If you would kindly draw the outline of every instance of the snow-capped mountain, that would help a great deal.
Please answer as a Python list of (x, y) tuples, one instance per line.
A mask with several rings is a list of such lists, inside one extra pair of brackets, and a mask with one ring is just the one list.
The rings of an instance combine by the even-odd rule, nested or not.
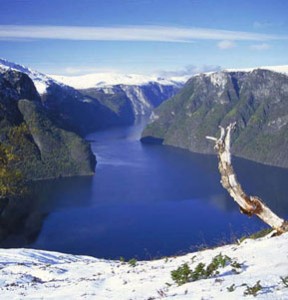
[[(100, 259), (86, 256), (78, 256), (60, 253), (29, 249), (0, 249), (0, 287), (1, 299), (81, 299), (124, 300), (171, 299), (175, 300), (206, 299), (267, 299), (281, 300), (288, 299), (287, 276), (288, 265), (287, 256), (288, 233), (273, 238), (265, 237), (259, 240), (245, 240), (239, 245), (234, 244), (188, 254), (183, 256), (165, 258), (151, 261), (134, 261), (134, 264), (125, 262)], [(213, 259), (220, 255), (227, 260), (223, 265), (217, 269), (216, 273), (206, 279), (202, 278), (195, 280), (189, 279), (189, 273), (179, 272), (179, 278), (184, 280), (183, 284), (178, 284), (171, 278), (171, 272), (186, 265), (189, 271), (199, 269), (201, 265), (205, 268)], [(184, 282), (186, 277), (188, 282)]]
[[(155, 75), (149, 76), (145, 75), (133, 74), (107, 73), (96, 73), (80, 76), (67, 76), (49, 75), (54, 79), (67, 85), (71, 86), (85, 94), (90, 96), (98, 92), (111, 95), (125, 95), (132, 105), (135, 116), (140, 115), (147, 115), (151, 114), (152, 110), (157, 107), (166, 100), (172, 97), (182, 88), (189, 78), (197, 75), (186, 76), (163, 77)], [(288, 74), (288, 65), (284, 66), (276, 66), (260, 67), (260, 69), (266, 69)], [(215, 84), (221, 84), (221, 78), (215, 73), (208, 72), (206, 76), (212, 76)], [(224, 71), (237, 71), (250, 72), (259, 68), (251, 68), (247, 69), (223, 70)]]
[[(0, 69), (12, 69), (27, 74), (32, 80), (37, 90), (40, 95), (46, 93), (48, 87), (52, 84), (56, 84), (64, 86), (69, 86), (79, 90), (94, 88), (103, 88), (101, 89), (107, 88), (107, 92), (111, 92), (111, 87), (119, 85), (132, 86), (143, 86), (151, 84), (158, 84), (162, 86), (176, 86), (181, 87), (192, 75), (164, 77), (156, 75), (147, 76), (149, 75), (132, 74), (110, 73), (97, 73), (78, 76), (47, 75), (29, 68), (25, 66), (0, 58)], [(281, 73), (288, 74), (288, 65), (282, 65), (278, 66), (267, 66), (251, 68), (235, 69), (226, 69), (223, 71), (234, 72), (238, 71), (249, 72), (258, 69), (265, 69)]]
[[(101, 88), (109, 86), (122, 85), (130, 85), (135, 86), (146, 85), (150, 83), (157, 83), (161, 85), (183, 85), (189, 78), (199, 74), (194, 74), (182, 76), (177, 76), (165, 77), (157, 75), (157, 74), (149, 76), (148, 75), (132, 74), (110, 73), (95, 73), (91, 74), (77, 76), (71, 76), (49, 75), (49, 77), (54, 79), (62, 83), (73, 87), (77, 89)], [(276, 72), (288, 74), (288, 65), (280, 65), (278, 66), (264, 66), (249, 68), (245, 68), (225, 69), (222, 71), (234, 72), (232, 71), (238, 72), (242, 71), (247, 73), (256, 69), (263, 69), (270, 70)], [(216, 73), (214, 72), (206, 72), (209, 73)]]
[(88, 95), (92, 92), (98, 92), (103, 93), (109, 95), (124, 95), (130, 102), (135, 116), (140, 115), (150, 115), (153, 109), (159, 106), (163, 102), (168, 99), (174, 96), (180, 89), (184, 85), (180, 84), (174, 85), (175, 84), (169, 85), (167, 84), (163, 85), (156, 82), (145, 83), (147, 84), (135, 85), (126, 85), (122, 84), (116, 85), (112, 85), (89, 89), (83, 90), (79, 90), (83, 93)]
[(67, 76), (49, 75), (54, 79), (65, 84), (73, 87), (79, 90), (83, 89), (96, 88), (100, 88), (108, 86), (122, 85), (126, 85), (137, 86), (147, 85), (151, 83), (157, 83), (161, 85), (183, 85), (189, 78), (189, 76), (177, 76), (166, 78), (160, 76), (154, 75), (151, 76), (136, 74), (106, 73), (96, 73), (79, 76)]
[(50, 75), (52, 78), (65, 84), (72, 86), (87, 95), (91, 96), (91, 94), (95, 95), (96, 92), (112, 95), (125, 95), (130, 102), (135, 116), (140, 115), (149, 115), (155, 107), (159, 106), (164, 101), (175, 95), (188, 79), (188, 76), (164, 78), (154, 75), (150, 76), (135, 74), (99, 73), (91, 74), (80, 76), (70, 77)]
[(269, 70), (272, 71), (284, 74), (288, 74), (288, 65), (281, 65), (277, 66), (265, 66), (253, 68), (233, 69), (226, 69), (223, 71), (234, 72), (251, 72), (257, 69)]
[(109, 100), (105, 94), (103, 104), (95, 97), (84, 95), (77, 90), (63, 83), (61, 83), (44, 74), (26, 67), (19, 64), (13, 63), (3, 59), (0, 59), (0, 72), (15, 71), (26, 74), (33, 82), (40, 96), (43, 107), (53, 114), (57, 120), (59, 122), (67, 129), (77, 131), (78, 133), (85, 134), (100, 128), (104, 128), (108, 126), (113, 126), (127, 124), (131, 124), (133, 121), (132, 107), (130, 115), (126, 117), (128, 109), (122, 102), (118, 106), (123, 110), (115, 112), (109, 106)]
[(50, 77), (44, 74), (37, 71), (31, 69), (22, 65), (7, 61), (8, 60), (2, 59), (0, 57), (0, 69), (7, 70), (9, 69), (18, 71), (24, 73), (29, 76), (32, 80), (36, 88), (37, 92), (41, 95), (45, 94), (47, 91), (48, 87), (52, 85), (52, 84), (56, 84), (60, 85), (64, 87), (63, 83), (58, 82)]
[[(75, 99), (79, 102), (96, 102), (101, 99), (104, 106), (109, 107), (117, 105), (117, 109), (113, 112), (119, 114), (117, 123), (128, 123), (135, 118), (136, 115), (149, 115), (153, 109), (167, 99), (175, 95), (189, 77), (177, 77), (165, 78), (157, 76), (149, 76), (134, 74), (99, 73), (73, 77), (69, 77), (52, 75), (50, 76), (16, 63), (10, 62), (4, 59), (0, 59), (0, 69), (6, 70), (9, 69), (27, 74), (32, 80), (38, 92), (47, 105), (49, 105), (49, 99), (53, 100), (63, 93), (69, 95), (64, 97), (68, 102), (68, 98)], [(126, 97), (126, 103), (119, 107), (119, 98), (125, 99), (122, 97)], [(131, 113), (128, 113), (129, 107), (131, 105)], [(111, 101), (115, 103), (107, 103)], [(125, 112), (123, 115), (123, 108)]]

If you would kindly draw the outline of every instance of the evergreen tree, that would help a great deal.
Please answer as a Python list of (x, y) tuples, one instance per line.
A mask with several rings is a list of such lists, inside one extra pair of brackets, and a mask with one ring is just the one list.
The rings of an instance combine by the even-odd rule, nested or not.
[(7, 146), (0, 142), (0, 199), (10, 196), (20, 194), (23, 192), (23, 177), (20, 171), (16, 169), (11, 167), (11, 163), (18, 159), (17, 158), (14, 153), (13, 155), (13, 150), (11, 146)]

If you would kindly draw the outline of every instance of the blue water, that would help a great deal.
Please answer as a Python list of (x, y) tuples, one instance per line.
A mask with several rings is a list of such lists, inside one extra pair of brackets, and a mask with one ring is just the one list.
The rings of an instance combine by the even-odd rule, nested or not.
[[(140, 134), (145, 122), (140, 122), (134, 126), (111, 129), (91, 134), (87, 138), (91, 143), (98, 160), (95, 176), (65, 179), (38, 183), (38, 208), (45, 216), (41, 230), (35, 242), (25, 245), (27, 247), (59, 251), (76, 254), (92, 255), (101, 258), (118, 258), (122, 256), (126, 258), (146, 259), (192, 251), (204, 245), (213, 246), (265, 227), (257, 218), (249, 218), (240, 213), (237, 206), (220, 185), (220, 179), (217, 169), (217, 161), (215, 156), (199, 155), (175, 148), (157, 145), (144, 145), (139, 142)], [(287, 217), (288, 171), (283, 169), (267, 167), (244, 160), (237, 159), (234, 164), (244, 188), (250, 193), (260, 195), (280, 215)]]

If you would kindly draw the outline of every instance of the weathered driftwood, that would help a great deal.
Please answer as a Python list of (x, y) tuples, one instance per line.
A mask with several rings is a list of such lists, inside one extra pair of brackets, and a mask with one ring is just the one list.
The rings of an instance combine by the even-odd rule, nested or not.
[(215, 148), (218, 153), (219, 164), (218, 165), (221, 176), (221, 182), (222, 186), (226, 189), (231, 196), (237, 203), (240, 207), (240, 211), (248, 215), (249, 216), (256, 215), (279, 233), (284, 233), (282, 232), (288, 231), (288, 222), (283, 219), (279, 217), (268, 208), (259, 197), (255, 196), (248, 196), (243, 190), (240, 184), (237, 179), (236, 175), (233, 169), (231, 162), (231, 151), (230, 153), (231, 132), (235, 127), (236, 123), (231, 123), (226, 129), (220, 126), (221, 132), (220, 138), (218, 138), (207, 136), (206, 138), (215, 141)]

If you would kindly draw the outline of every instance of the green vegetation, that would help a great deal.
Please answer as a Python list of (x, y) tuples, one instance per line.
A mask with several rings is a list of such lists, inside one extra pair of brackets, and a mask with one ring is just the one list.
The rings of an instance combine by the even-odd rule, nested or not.
[(107, 108), (112, 112), (111, 117), (114, 121), (116, 125), (118, 123), (121, 124), (132, 124), (134, 120), (134, 115), (133, 108), (131, 102), (124, 93), (120, 91), (117, 93), (111, 94), (107, 94), (98, 90), (98, 89), (91, 88), (87, 89), (81, 90), (81, 94), (91, 97), (91, 102), (99, 101), (103, 106)]
[(24, 123), (19, 126), (24, 129), (22, 131), (16, 127), (11, 132), (9, 141), (17, 147), (17, 152), (26, 157), (24, 161), (18, 162), (18, 166), (27, 177), (32, 179), (37, 178), (43, 178), (92, 174), (93, 172), (93, 158), (88, 144), (74, 133), (66, 131), (55, 126), (40, 106), (28, 100), (19, 100), (18, 107), (24, 118)]
[(182, 264), (180, 267), (175, 270), (171, 271), (171, 276), (174, 281), (179, 285), (182, 285), (190, 281), (191, 281), (192, 270), (189, 267), (187, 263)]
[(237, 127), (232, 139), (232, 151), (235, 155), (268, 164), (284, 167), (288, 167), (288, 158), (286, 150), (288, 146), (288, 101), (288, 89), (282, 89), (288, 86), (288, 77), (280, 74), (265, 70), (256, 70), (249, 73), (226, 72), (221, 74), (222, 85), (214, 84), (211, 75), (200, 75), (193, 77), (177, 95), (160, 105), (155, 111), (156, 119), (146, 127), (142, 135), (142, 142), (153, 140), (152, 138), (162, 139), (164, 144), (175, 146), (199, 153), (215, 153), (212, 143), (206, 140), (205, 136), (219, 136), (219, 125), (225, 126), (232, 122), (237, 122)]
[(253, 295), (255, 297), (256, 297), (258, 292), (263, 289), (263, 288), (260, 283), (260, 279), (254, 286), (251, 286), (251, 287), (247, 285), (246, 290), (244, 292), (244, 296)]
[(125, 262), (125, 258), (121, 256), (119, 259), (120, 262), (124, 263)]
[(235, 283), (234, 285), (233, 283), (231, 286), (227, 287), (227, 289), (230, 293), (231, 292), (235, 291), (236, 287)]
[(247, 236), (244, 236), (239, 239), (240, 244), (243, 241), (248, 238), (251, 239), (256, 239), (261, 238), (267, 235), (273, 231), (273, 228), (265, 228)]
[(0, 143), (0, 200), (6, 197), (22, 193), (24, 189), (23, 186), (23, 177), (20, 171), (11, 167), (11, 163), (17, 160), (17, 157), (13, 154), (13, 150), (12, 147), (6, 146)]
[(133, 258), (129, 260), (128, 263), (131, 267), (135, 267), (137, 264), (137, 260), (134, 258)]
[(8, 71), (0, 74), (0, 156), (2, 168), (1, 169), (0, 180), (1, 198), (7, 194), (17, 194), (22, 188), (20, 184), (23, 178), (29, 180), (49, 178), (55, 178), (65, 176), (88, 175), (93, 174), (95, 165), (95, 159), (91, 151), (89, 144), (79, 136), (73, 132), (65, 130), (64, 121), (65, 115), (59, 116), (58, 117), (41, 104), (40, 99), (32, 82), (29, 77), (24, 74), (14, 71)]
[(280, 278), (285, 286), (286, 287), (288, 287), (288, 276), (284, 277), (281, 276)]
[(187, 263), (185, 263), (175, 270), (172, 271), (171, 274), (172, 279), (179, 285), (185, 284), (185, 283), (193, 281), (197, 281), (197, 280), (210, 278), (219, 274), (219, 269), (225, 267), (229, 265), (235, 270), (235, 268), (241, 268), (241, 264), (234, 261), (229, 257), (220, 253), (220, 254), (216, 256), (212, 259), (211, 263), (206, 266), (205, 264), (201, 262), (196, 266), (194, 270), (190, 269)]

